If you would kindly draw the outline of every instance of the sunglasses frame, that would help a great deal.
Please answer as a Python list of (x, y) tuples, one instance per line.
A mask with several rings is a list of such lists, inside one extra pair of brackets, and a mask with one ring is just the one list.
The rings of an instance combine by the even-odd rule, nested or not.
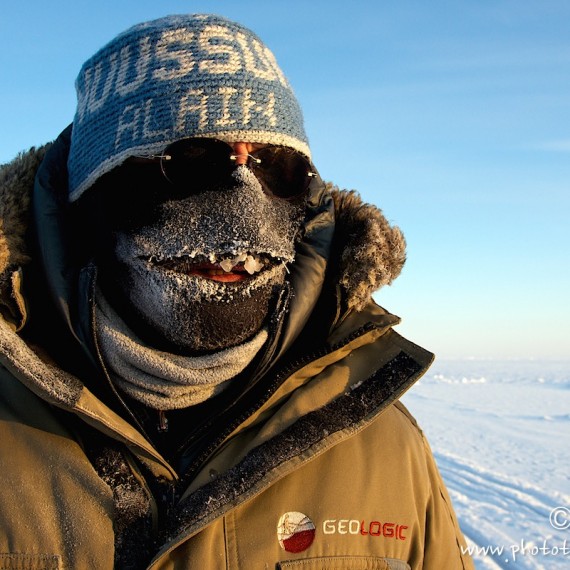
[[(290, 147), (275, 145), (266, 145), (252, 151), (246, 155), (237, 155), (230, 144), (222, 140), (208, 137), (193, 137), (179, 140), (167, 146), (161, 154), (156, 155), (136, 156), (132, 158), (153, 161), (159, 160), (161, 172), (165, 180), (175, 188), (184, 186), (188, 195), (197, 194), (202, 191), (188, 192), (188, 181), (192, 179), (192, 173), (189, 166), (181, 169), (178, 174), (173, 175), (173, 166), (183, 163), (184, 151), (193, 150), (203, 150), (205, 154), (209, 154), (210, 162), (197, 172), (202, 175), (208, 174), (208, 179), (222, 181), (228, 178), (235, 169), (241, 165), (232, 164), (240, 156), (248, 156), (245, 165), (256, 176), (266, 194), (287, 201), (294, 201), (306, 196), (312, 179), (318, 175), (311, 162), (303, 155)], [(284, 163), (281, 174), (294, 175), (299, 179), (294, 183), (298, 184), (299, 191), (288, 192), (282, 189), (289, 187), (282, 183), (281, 192), (279, 186), (282, 178), (271, 177), (271, 168), (265, 172), (262, 165), (272, 160), (256, 156), (281, 151), (289, 155), (293, 160), (291, 172), (287, 171)], [(226, 149), (228, 162), (224, 165)], [(205, 166), (214, 168), (207, 172)], [(306, 180), (301, 181), (301, 176), (306, 176)], [(200, 158), (193, 159), (197, 162)], [(273, 164), (278, 161), (274, 159)]]

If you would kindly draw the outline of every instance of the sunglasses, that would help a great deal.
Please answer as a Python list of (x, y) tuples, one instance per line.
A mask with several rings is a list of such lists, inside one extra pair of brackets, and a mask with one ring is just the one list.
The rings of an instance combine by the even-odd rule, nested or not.
[(264, 146), (246, 155), (236, 155), (232, 147), (228, 144), (217, 139), (207, 138), (190, 138), (180, 140), (166, 147), (162, 154), (149, 156), (135, 156), (135, 160), (154, 161), (159, 160), (163, 177), (172, 185), (175, 195), (185, 197), (228, 184), (228, 180), (237, 166), (236, 161), (238, 157), (246, 157), (245, 164), (257, 178), (266, 194), (286, 200), (294, 200), (305, 196), (311, 181), (317, 174), (311, 164), (302, 154), (288, 147), (274, 146)]

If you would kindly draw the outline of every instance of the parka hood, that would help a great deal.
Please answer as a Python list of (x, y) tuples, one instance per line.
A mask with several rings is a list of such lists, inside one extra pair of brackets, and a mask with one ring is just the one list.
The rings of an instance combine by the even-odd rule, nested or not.
[[(334, 230), (328, 263), (326, 280), (341, 291), (343, 310), (360, 311), (369, 301), (373, 292), (390, 283), (399, 275), (405, 261), (405, 240), (399, 228), (391, 225), (376, 206), (363, 202), (357, 192), (342, 190), (329, 183), (320, 201), (332, 200), (334, 207)], [(25, 322), (25, 304), (18, 287), (20, 270), (37, 262), (35, 249), (30, 242), (30, 229), (32, 214), (30, 205), (36, 173), (52, 143), (20, 154), (11, 162), (0, 166), (0, 311), (13, 328), (20, 329)]]

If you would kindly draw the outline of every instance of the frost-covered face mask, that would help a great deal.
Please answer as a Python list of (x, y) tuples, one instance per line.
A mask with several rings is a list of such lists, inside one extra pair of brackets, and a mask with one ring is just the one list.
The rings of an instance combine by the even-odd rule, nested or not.
[[(213, 188), (184, 198), (158, 201), (148, 198), (148, 192), (129, 192), (131, 202), (115, 208), (111, 225), (111, 243), (105, 247), (112, 252), (100, 261), (100, 276), (107, 295), (114, 301), (119, 311), (126, 309), (124, 317), (134, 330), (156, 344), (192, 353), (200, 353), (238, 345), (259, 331), (267, 317), (274, 293), (282, 287), (286, 277), (288, 264), (293, 262), (295, 254), (295, 240), (301, 226), (304, 210), (302, 203), (283, 200), (265, 193), (259, 181), (246, 166), (237, 166), (222, 187)], [(144, 186), (148, 189), (150, 181), (144, 179)], [(116, 188), (113, 193), (117, 197), (121, 188)]]

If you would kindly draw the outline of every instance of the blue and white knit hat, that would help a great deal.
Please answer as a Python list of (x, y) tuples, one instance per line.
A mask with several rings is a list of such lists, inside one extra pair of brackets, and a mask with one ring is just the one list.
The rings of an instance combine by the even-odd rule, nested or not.
[(134, 26), (111, 41), (84, 64), (76, 82), (78, 105), (74, 120), (68, 165), (69, 173), (70, 200), (74, 201), (100, 177), (122, 163), (128, 156), (160, 153), (167, 145), (182, 138), (198, 136), (215, 137), (231, 142), (255, 142), (288, 146), (310, 157), (308, 141), (304, 130), (302, 112), (290, 86), (269, 49), (249, 29), (222, 17), (211, 15), (180, 15), (167, 17)]

